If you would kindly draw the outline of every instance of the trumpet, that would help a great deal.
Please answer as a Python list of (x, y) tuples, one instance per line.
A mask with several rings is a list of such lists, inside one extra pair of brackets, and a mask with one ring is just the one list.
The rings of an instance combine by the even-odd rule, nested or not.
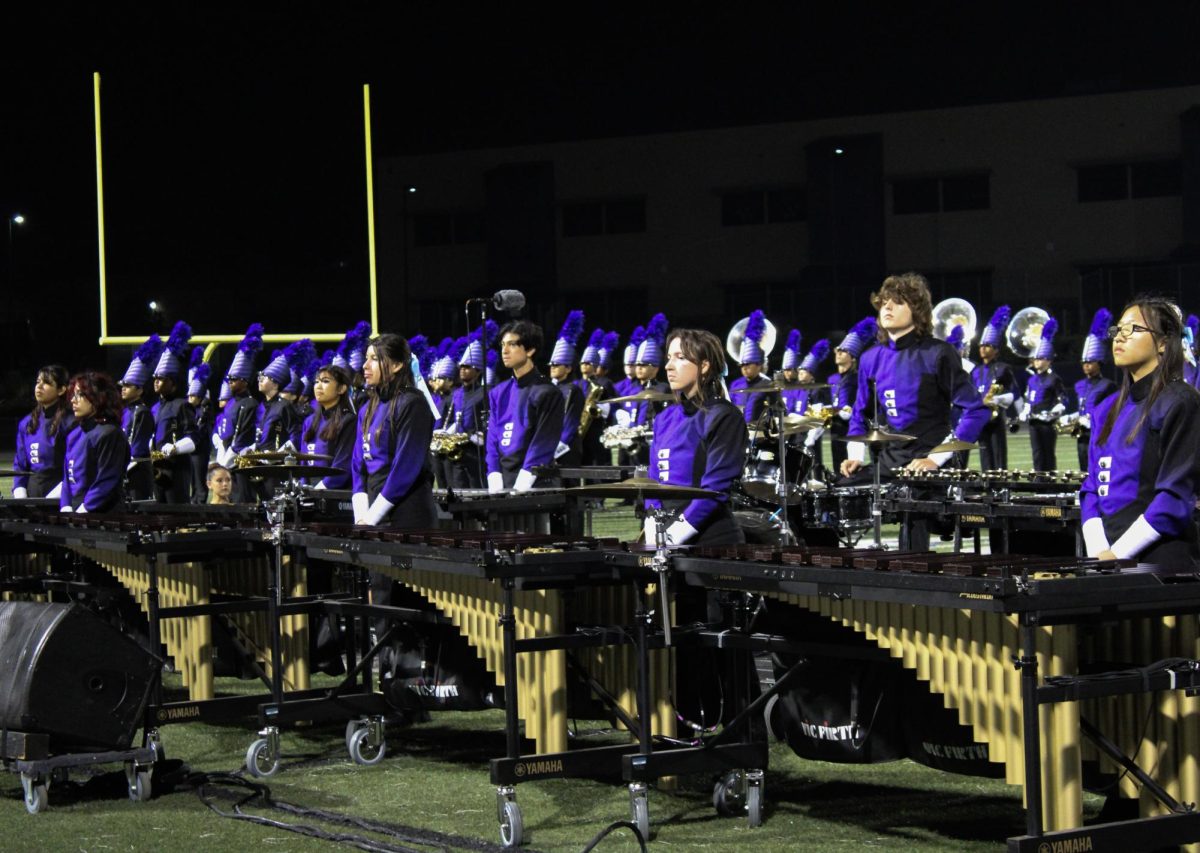
[(470, 434), (466, 433), (450, 432), (443, 430), (435, 430), (432, 435), (430, 446), (430, 451), (439, 457), (458, 462), (462, 457), (471, 438)]

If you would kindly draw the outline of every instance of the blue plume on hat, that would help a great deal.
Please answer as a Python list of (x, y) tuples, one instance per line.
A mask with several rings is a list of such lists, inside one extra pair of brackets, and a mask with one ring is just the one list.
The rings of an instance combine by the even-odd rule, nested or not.
[(333, 365), (336, 354), (335, 350), (330, 349), (323, 352), (314, 367), (314, 371), (321, 367)]
[(456, 345), (456, 339), (447, 336), (439, 344), (436, 351), (437, 356), (431, 369), (430, 378), (453, 378), (457, 372), (457, 361), (451, 357)]
[(950, 331), (945, 341), (956, 349), (961, 348), (965, 332), (963, 324), (956, 324)]
[(353, 344), (348, 354), (348, 361), (352, 371), (360, 371), (365, 361), (365, 353), (372, 334), (372, 325), (366, 320), (358, 322), (349, 334), (352, 336)]
[(763, 364), (767, 361), (761, 346), (762, 339), (766, 330), (766, 319), (763, 311), (756, 309), (749, 317), (744, 331), (739, 354), (739, 363), (744, 364), (756, 363)]
[(600, 364), (608, 364), (611, 355), (618, 347), (620, 338), (619, 333), (615, 332), (607, 332), (603, 337), (598, 352)]
[(456, 364), (466, 351), (469, 341), (468, 336), (464, 336), (456, 338), (450, 352), (450, 357), (454, 360)]
[(987, 345), (999, 348), (1003, 342), (1006, 329), (1011, 319), (1012, 313), (1010, 306), (1003, 305), (996, 309), (981, 334), (979, 342), (981, 346)]
[(1184, 325), (1186, 329), (1190, 330), (1192, 333), (1193, 341), (1196, 341), (1200, 336), (1200, 317), (1194, 314), (1189, 314)]
[(1053, 339), (1058, 329), (1058, 323), (1056, 319), (1052, 317), (1047, 320), (1042, 329), (1041, 334), (1041, 338), (1035, 351), (1033, 357), (1037, 359), (1052, 359), (1054, 354), (1053, 343)]
[(488, 385), (494, 385), (495, 381), (495, 367), (499, 360), (498, 353), (495, 349), (489, 349), (486, 353), (486, 369), (485, 380)]
[(165, 346), (158, 334), (152, 334), (147, 340), (136, 349), (126, 372), (119, 384), (139, 386), (144, 386), (150, 380), (152, 366), (157, 362)]
[(197, 368), (200, 365), (204, 363), (204, 353), (205, 347), (201, 345), (197, 345), (192, 350), (189, 361), (189, 370)]
[(1088, 334), (1085, 338), (1081, 354), (1081, 362), (1098, 361), (1103, 361), (1108, 350), (1106, 344), (1108, 340), (1108, 329), (1113, 320), (1112, 312), (1102, 306), (1095, 314)]
[(227, 371), (227, 379), (251, 379), (254, 374), (254, 362), (256, 353), (262, 349), (264, 329), (261, 323), (254, 323), (249, 326)]
[(311, 339), (304, 338), (289, 345), (283, 353), (291, 372), (302, 374), (309, 369), (310, 364), (317, 360), (317, 354), (315, 346)]
[(645, 330), (645, 338), (639, 346), (636, 358), (636, 363), (661, 366), (664, 361), (665, 340), (669, 325), (667, 318), (663, 313), (657, 313), (652, 319)]
[(799, 366), (800, 358), (800, 350), (802, 338), (801, 333), (799, 329), (792, 329), (789, 334), (782, 357), (781, 369), (788, 370), (795, 369)]
[(155, 369), (154, 375), (158, 377), (169, 377), (178, 375), (183, 371), (192, 333), (191, 327), (185, 321), (179, 321), (174, 326), (169, 336), (164, 350), (160, 356), (158, 364)]
[(576, 345), (584, 327), (585, 318), (583, 310), (572, 310), (568, 314), (555, 342), (549, 363), (553, 365), (570, 365), (574, 363)]
[(876, 339), (877, 331), (877, 323), (874, 315), (868, 315), (855, 324), (837, 348), (848, 353), (856, 358)]
[(211, 365), (202, 361), (192, 369), (186, 396), (208, 397), (208, 392), (207, 386), (211, 373)]
[(646, 336), (646, 329), (642, 326), (636, 326), (631, 335), (624, 352), (624, 364), (630, 364), (636, 363), (638, 350)]
[(806, 356), (800, 365), (800, 369), (813, 373), (818, 365), (828, 356), (831, 347), (830, 342), (826, 339), (822, 339), (817, 342)]
[(580, 358), (581, 363), (597, 364), (600, 360), (599, 351), (603, 343), (604, 337), (604, 331), (598, 327), (591, 334), (587, 344)]

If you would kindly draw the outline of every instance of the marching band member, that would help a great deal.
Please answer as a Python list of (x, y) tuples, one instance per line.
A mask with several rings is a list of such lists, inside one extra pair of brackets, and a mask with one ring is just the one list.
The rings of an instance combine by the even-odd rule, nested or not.
[[(830, 386), (831, 404), (835, 410), (835, 415), (831, 422), (830, 431), (833, 436), (848, 436), (848, 425), (857, 396), (858, 384), (858, 367), (859, 357), (864, 350), (875, 342), (878, 330), (874, 316), (868, 316), (854, 325), (835, 350), (836, 372), (829, 378)], [(838, 472), (847, 457), (847, 444), (843, 441), (831, 441), (831, 457), (833, 469)]]
[[(641, 391), (641, 385), (637, 378), (636, 371), (638, 349), (646, 337), (646, 330), (644, 326), (636, 326), (630, 336), (629, 343), (626, 348), (625, 360), (633, 362), (626, 365), (627, 378), (614, 384), (614, 392), (617, 397), (629, 396)], [(627, 401), (615, 405), (611, 412), (611, 421), (613, 425), (626, 428), (631, 426), (638, 406), (636, 401)], [(632, 353), (628, 352), (632, 347)], [(623, 452), (619, 451), (619, 457)]]
[(611, 451), (603, 447), (600, 438), (610, 414), (611, 405), (604, 401), (616, 396), (612, 381), (606, 377), (605, 344), (612, 339), (601, 329), (596, 329), (592, 333), (580, 359), (581, 380), (578, 384), (585, 400), (585, 408), (592, 409), (591, 423), (582, 438), (582, 460), (584, 465), (611, 464)]
[(458, 362), (459, 383), (452, 393), (445, 418), (447, 431), (469, 435), (469, 441), (463, 444), (460, 459), (448, 461), (451, 485), (456, 489), (480, 489), (485, 485), (480, 447), (484, 444), (483, 421), (484, 390), (481, 381), (486, 364), (486, 356), (494, 353), (486, 348), (498, 335), (498, 325), (488, 318), (482, 329), (473, 330), (469, 336), (467, 345)]
[(749, 394), (748, 390), (769, 382), (769, 377), (763, 374), (767, 360), (760, 344), (766, 331), (765, 314), (760, 310), (755, 310), (750, 314), (739, 351), (740, 377), (730, 384), (729, 389), (732, 399), (738, 407), (743, 410), (745, 423), (750, 424), (757, 423), (762, 417), (767, 408), (767, 399), (763, 393)]
[(130, 444), (131, 458), (127, 475), (128, 495), (131, 500), (152, 500), (155, 496), (154, 488), (155, 470), (149, 458), (155, 430), (154, 420), (150, 407), (145, 400), (146, 385), (150, 382), (152, 372), (163, 351), (164, 344), (157, 334), (152, 334), (135, 352), (125, 373), (118, 384), (123, 405), (122, 418), (122, 430)]
[(1058, 324), (1052, 317), (1045, 324), (1032, 361), (1034, 372), (1027, 382), (1025, 393), (1026, 408), (1020, 415), (1021, 420), (1028, 423), (1034, 471), (1056, 471), (1056, 446), (1057, 434), (1053, 425), (1054, 420), (1066, 411), (1067, 394), (1065, 385), (1059, 376), (1052, 371), (1053, 355), (1053, 340)]
[[(931, 470), (940, 467), (952, 457), (950, 452), (929, 453), (932, 448), (954, 438), (973, 443), (990, 414), (962, 368), (959, 352), (932, 335), (932, 305), (928, 283), (924, 277), (912, 272), (887, 277), (872, 300), (879, 312), (880, 345), (865, 352), (860, 361), (857, 396), (847, 432), (853, 436), (867, 432), (869, 415), (879, 411), (879, 428), (917, 436), (912, 441), (884, 443), (874, 464), (880, 465), (881, 480), (889, 480), (894, 469)], [(866, 445), (852, 441), (840, 470), (847, 485), (864, 484), (873, 480), (864, 466)], [(901, 549), (928, 549), (928, 519), (916, 518), (901, 531)], [(959, 421), (953, 432), (950, 427), (950, 406), (961, 409)]]
[(297, 425), (298, 417), (291, 400), (286, 399), (281, 392), (291, 381), (293, 364), (298, 367), (304, 362), (306, 352), (314, 346), (308, 338), (290, 344), (282, 351), (273, 351), (271, 360), (258, 375), (258, 388), (264, 398), (256, 434), (255, 449), (261, 451), (273, 451), (296, 446), (290, 442), (299, 430)]
[(563, 395), (537, 370), (533, 358), (543, 343), (542, 329), (528, 320), (508, 322), (501, 330), (501, 359), (505, 367), (512, 371), (512, 377), (495, 387), (491, 393), (486, 451), (488, 492), (495, 494), (509, 487), (524, 492), (539, 482), (532, 469), (552, 463), (561, 434), (563, 419)]
[(990, 418), (979, 435), (981, 471), (1007, 470), (1007, 429), (1005, 412), (1012, 404), (1017, 392), (1017, 380), (1010, 367), (999, 359), (1000, 350), (1011, 315), (1011, 308), (1005, 304), (996, 310), (982, 331), (978, 348), (981, 363), (971, 371), (972, 383), (991, 411)]
[(151, 408), (154, 418), (154, 436), (150, 450), (159, 452), (164, 456), (161, 461), (154, 463), (155, 497), (160, 502), (179, 504), (190, 503), (192, 480), (189, 455), (195, 452), (197, 426), (194, 413), (185, 396), (179, 393), (187, 388), (180, 385), (185, 372), (185, 361), (191, 336), (191, 328), (180, 320), (172, 329), (154, 372), (154, 390), (159, 399)]
[(1184, 332), (1183, 353), (1185, 361), (1183, 372), (1184, 381), (1196, 388), (1200, 388), (1200, 367), (1197, 362), (1196, 354), (1200, 351), (1200, 318), (1194, 315), (1188, 315), (1185, 325)]
[[(465, 336), (457, 339), (445, 339), (438, 350), (444, 352), (435, 362), (431, 369), (429, 385), (438, 414), (435, 418), (434, 427), (435, 433), (454, 431), (451, 408), (459, 371), (459, 361), (465, 352), (468, 345), (468, 338)], [(452, 484), (452, 467), (450, 459), (442, 455), (434, 454), (432, 460), (436, 484), (441, 488), (449, 488)]]
[(357, 410), (365, 404), (368, 394), (368, 390), (365, 385), (364, 368), (366, 349), (371, 338), (372, 328), (370, 322), (364, 320), (357, 323), (355, 327), (348, 332), (344, 341), (346, 364), (352, 378), (351, 400)]
[(315, 483), (317, 489), (347, 489), (350, 484), (350, 470), (354, 446), (356, 417), (349, 396), (351, 381), (348, 370), (326, 363), (315, 370), (312, 383), (314, 401), (317, 409), (307, 417), (302, 426), (300, 446), (306, 454), (330, 455), (331, 461), (319, 463), (341, 469), (347, 473), (326, 476)]
[(129, 444), (119, 426), (121, 406), (118, 387), (107, 374), (86, 370), (72, 378), (70, 384), (70, 400), (76, 424), (66, 438), (65, 458), (59, 506), (61, 512), (92, 513), (110, 511), (122, 501), (122, 483), (130, 457)]
[(308, 339), (303, 339), (285, 350), (285, 356), (288, 360), (290, 379), (280, 390), (279, 396), (291, 406), (293, 413), (291, 420), (292, 430), (288, 435), (285, 444), (297, 449), (302, 446), (302, 434), (304, 421), (314, 410), (302, 401), (305, 389), (305, 375), (311, 371), (316, 364), (318, 356), (313, 342)]
[(208, 465), (212, 450), (211, 441), (214, 419), (207, 385), (211, 372), (211, 366), (203, 361), (204, 348), (198, 345), (193, 351), (188, 376), (187, 401), (192, 408), (197, 426), (196, 435), (196, 449), (189, 457), (192, 475), (193, 503), (208, 503)]
[[(665, 531), (667, 544), (734, 544), (746, 541), (727, 500), (735, 481), (741, 476), (747, 435), (746, 424), (737, 407), (725, 399), (721, 376), (725, 355), (720, 341), (708, 331), (679, 329), (670, 333), (666, 364), (668, 382), (678, 401), (657, 416), (650, 453), (653, 469), (649, 476), (666, 484), (706, 488), (719, 493), (716, 497), (676, 502), (646, 501), (647, 508), (675, 509), (676, 515)], [(647, 543), (655, 543), (653, 519), (647, 517), (645, 529)]]
[[(812, 408), (815, 414), (819, 414), (830, 401), (825, 389), (794, 389), (781, 392), (787, 414), (805, 415)], [(794, 371), (795, 381), (806, 384), (816, 384), (816, 368), (827, 356), (830, 349), (830, 341), (823, 339), (816, 343)], [(813, 469), (820, 469), (822, 456), (820, 440), (824, 432), (823, 428), (819, 427), (807, 431), (803, 438), (803, 449), (814, 461)], [(799, 351), (799, 336), (797, 342), (797, 356)], [(792, 471), (800, 470), (793, 466)]]
[(207, 503), (214, 505), (232, 505), (231, 497), (233, 482), (232, 474), (228, 469), (216, 462), (212, 462), (208, 466), (206, 476), (206, 483)]
[(582, 458), (582, 438), (580, 433), (584, 404), (583, 394), (571, 377), (575, 356), (575, 348), (584, 325), (584, 311), (572, 310), (568, 314), (557, 338), (549, 362), (549, 373), (551, 381), (563, 393), (564, 413), (561, 435), (554, 454), (557, 464), (562, 467), (578, 466)]
[[(970, 376), (976, 365), (968, 358), (970, 345), (970, 340), (966, 338), (964, 325), (956, 323), (947, 335), (946, 340), (960, 355), (963, 370)], [(950, 466), (955, 468), (964, 470), (969, 467), (970, 450), (961, 450), (953, 453)], [(951, 408), (950, 419), (952, 428), (957, 425), (960, 413), (957, 409)]]
[[(634, 393), (642, 391), (655, 391), (665, 393), (670, 391), (670, 385), (658, 379), (659, 370), (665, 360), (666, 336), (668, 329), (668, 322), (666, 316), (660, 313), (655, 315), (646, 327), (636, 355), (635, 370), (636, 385), (631, 389)], [(631, 414), (628, 427), (651, 426), (657, 415), (666, 407), (662, 404), (649, 401), (638, 401)], [(623, 449), (619, 452), (621, 464), (647, 465), (648, 445), (639, 442), (627, 451)]]
[(67, 438), (75, 422), (68, 398), (68, 376), (65, 368), (58, 365), (47, 365), (38, 371), (34, 387), (35, 405), (30, 414), (20, 420), (17, 429), (14, 469), (30, 473), (16, 475), (13, 482), (13, 498), (60, 498)]
[(1091, 416), (1100, 402), (1117, 390), (1115, 384), (1101, 374), (1101, 366), (1106, 354), (1109, 327), (1113, 318), (1111, 312), (1104, 307), (1096, 312), (1089, 333), (1085, 338), (1081, 356), (1081, 364), (1084, 377), (1075, 384), (1074, 389), (1078, 406), (1077, 411), (1063, 415), (1059, 420), (1067, 424), (1074, 423), (1078, 425), (1079, 433), (1076, 438), (1079, 469), (1086, 472), (1088, 465), (1088, 456), (1092, 423)]
[(1200, 430), (1195, 429), (1200, 412), (1200, 393), (1183, 382), (1182, 315), (1173, 303), (1160, 297), (1138, 297), (1127, 307), (1111, 332), (1114, 362), (1121, 369), (1120, 390), (1102, 401), (1092, 413), (1093, 426), (1086, 477), (1081, 488), (1081, 518), (1087, 555), (1101, 559), (1136, 558), (1141, 562), (1166, 566), (1175, 572), (1195, 569), (1199, 555), (1194, 509), (1200, 486)]
[(436, 510), (432, 493), (433, 478), (429, 460), (434, 414), (432, 403), (421, 391), (408, 343), (402, 336), (386, 333), (372, 338), (365, 351), (363, 370), (369, 401), (360, 411), (351, 464), (354, 518), (356, 524), (410, 528), (430, 528), (436, 525)]
[[(255, 376), (254, 356), (262, 349), (264, 328), (260, 323), (254, 323), (248, 328), (228, 369), (226, 379), (232, 396), (224, 408), (222, 424), (214, 431), (213, 442), (217, 461), (231, 470), (235, 459), (241, 453), (253, 447), (256, 438), (258, 402), (250, 393), (250, 382)], [(235, 503), (253, 501), (252, 485), (248, 475), (236, 470), (232, 498)]]

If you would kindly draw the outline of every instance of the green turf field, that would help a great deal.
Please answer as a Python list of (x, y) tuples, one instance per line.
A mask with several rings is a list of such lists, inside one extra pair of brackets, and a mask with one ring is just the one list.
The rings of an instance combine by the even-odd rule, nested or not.
[[(656, 849), (795, 851), (883, 849), (966, 851), (999, 849), (1004, 838), (1024, 832), (1020, 790), (997, 781), (946, 774), (906, 762), (860, 766), (801, 761), (785, 744), (774, 744), (767, 778), (765, 824), (751, 831), (741, 819), (717, 817), (711, 804), (712, 778), (683, 778), (674, 791), (651, 790), (649, 803)], [(502, 713), (436, 713), (430, 722), (389, 729), (387, 757), (376, 767), (360, 767), (347, 759), (342, 726), (304, 727), (283, 734), (283, 766), (277, 777), (265, 781), (275, 800), (398, 826), (455, 835), (435, 847), (248, 805), (247, 812), (369, 838), (410, 849), (490, 849), (498, 840), (495, 794), (488, 781), (487, 760), (504, 753)], [(144, 804), (127, 800), (123, 775), (109, 772), (92, 776), (81, 773), (51, 788), (49, 810), (37, 816), (26, 814), (17, 775), (0, 776), (0, 850), (96, 851), (103, 850), (224, 851), (257, 848), (284, 851), (330, 850), (331, 842), (223, 817), (206, 807), (190, 783), (166, 791), (168, 779), (159, 779), (157, 797)], [(529, 850), (578, 851), (603, 827), (629, 816), (629, 797), (621, 785), (578, 780), (551, 780), (518, 786)], [(168, 758), (181, 760), (195, 773), (238, 772), (256, 729), (247, 723), (170, 725), (161, 731)], [(596, 532), (624, 535), (637, 527), (628, 508), (616, 508), (596, 522)], [(1028, 467), (1029, 450), (1023, 434), (1010, 437), (1011, 468)], [(621, 829), (600, 843), (597, 850), (636, 850), (631, 832)], [(1074, 440), (1059, 439), (1060, 468), (1075, 468)], [(614, 734), (581, 728), (578, 741), (587, 745)], [(248, 684), (221, 679), (217, 689), (243, 692)], [(1087, 796), (1084, 810), (1091, 817), (1099, 810), (1100, 798)], [(215, 805), (229, 811), (233, 801), (216, 798)]]

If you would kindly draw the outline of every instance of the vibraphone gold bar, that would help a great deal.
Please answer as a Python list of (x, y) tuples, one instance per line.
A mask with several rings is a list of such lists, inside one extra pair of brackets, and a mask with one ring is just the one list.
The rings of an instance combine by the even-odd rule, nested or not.
[[(1200, 580), (1194, 575), (1157, 574), (1127, 561), (1100, 562), (1012, 555), (913, 554), (812, 548), (752, 549), (742, 546), (675, 556), (673, 565), (691, 584), (756, 592), (846, 627), (885, 651), (930, 688), (987, 749), (988, 760), (1003, 765), (1006, 781), (1023, 786), (1029, 834), (1010, 841), (1010, 849), (1035, 850), (1045, 837), (1090, 844), (1095, 828), (1081, 829), (1085, 767), (1091, 766), (1119, 785), (1123, 796), (1140, 800), (1142, 818), (1170, 816), (1170, 824), (1150, 822), (1112, 830), (1112, 837), (1135, 831), (1168, 843), (1200, 840), (1200, 824), (1183, 804), (1200, 801), (1200, 702), (1190, 681), (1156, 693), (1135, 685), (1122, 694), (1073, 701), (1069, 693), (1082, 671), (1175, 658), (1200, 661), (1197, 614), (1200, 609)], [(1173, 810), (1141, 779), (1080, 734), (1094, 724), (1141, 768), (1150, 768)]]

